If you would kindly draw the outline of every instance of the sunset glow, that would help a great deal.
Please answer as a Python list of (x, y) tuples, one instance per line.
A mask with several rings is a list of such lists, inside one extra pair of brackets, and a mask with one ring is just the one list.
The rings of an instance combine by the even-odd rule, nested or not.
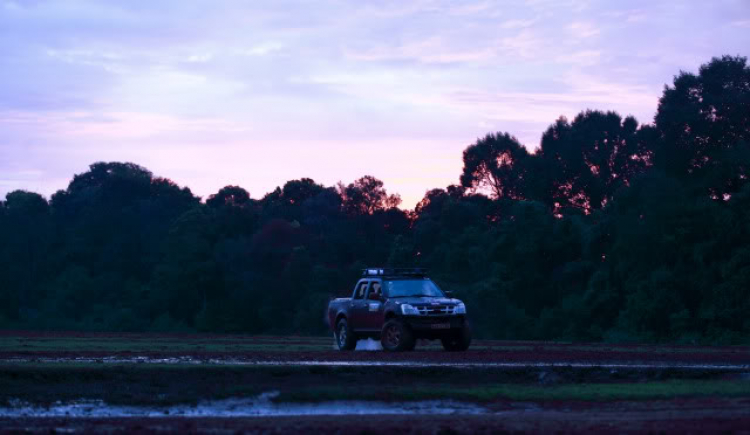
[(497, 131), (510, 132), (531, 150), (537, 147), (543, 130), (562, 114), (570, 118), (585, 108), (617, 111), (651, 123), (662, 89), (678, 70), (692, 70), (719, 53), (738, 54), (750, 45), (750, 4), (745, 0), (633, 2), (527, 0), (523, 2), (487, 1), (455, 2), (438, 0), (369, 2), (323, 0), (312, 2), (176, 1), (0, 0), (0, 197), (15, 189), (29, 189), (49, 196), (95, 161), (131, 161), (189, 188), (204, 198), (227, 184), (241, 185), (256, 199), (289, 180), (308, 177), (328, 186), (370, 174), (384, 181), (388, 191), (401, 194), (404, 208), (412, 208), (428, 189), (457, 183), (462, 168), (461, 152), (478, 137)]

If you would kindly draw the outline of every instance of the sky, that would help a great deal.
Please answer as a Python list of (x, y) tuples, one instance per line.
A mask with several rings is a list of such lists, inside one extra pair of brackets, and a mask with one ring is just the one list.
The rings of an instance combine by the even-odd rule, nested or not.
[(695, 71), (715, 55), (750, 55), (750, 0), (672, 0), (668, 1), (524, 0), (512, 1), (220, 0), (0, 0), (0, 198), (17, 189), (36, 191), (48, 197), (97, 160), (134, 162), (205, 197), (228, 185), (241, 185), (256, 199), (289, 180), (307, 177), (328, 186), (370, 174), (384, 181), (387, 190), (402, 195), (404, 208), (412, 208), (428, 190), (457, 183), (462, 169), (462, 150), (490, 132), (510, 132), (531, 150), (537, 148), (543, 131), (560, 116), (571, 118), (584, 109), (613, 110), (650, 124), (663, 89), (680, 70)]

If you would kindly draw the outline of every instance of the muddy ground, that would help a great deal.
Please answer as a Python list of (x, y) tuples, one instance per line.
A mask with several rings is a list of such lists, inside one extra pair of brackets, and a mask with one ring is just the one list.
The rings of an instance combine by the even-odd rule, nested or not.
[[(43, 333), (18, 331), (0, 332), (0, 411), (0, 432), (72, 432), (289, 433), (442, 433), (565, 432), (750, 433), (750, 348), (742, 347), (663, 346), (607, 344), (477, 341), (467, 353), (447, 353), (436, 344), (421, 343), (416, 351), (396, 354), (379, 351), (334, 352), (331, 337), (249, 337), (229, 335)], [(471, 404), (483, 410), (477, 414), (459, 410), (450, 415), (324, 415), (244, 416), (244, 410), (253, 413), (252, 404), (240, 409), (240, 416), (218, 418), (209, 416), (175, 417), (158, 414), (151, 417), (33, 416), (12, 413), (21, 404), (42, 408), (84, 400), (111, 405), (144, 407), (203, 406), (206, 402), (256, 397), (274, 391), (272, 406), (284, 410), (284, 404), (335, 404), (338, 410), (375, 403), (393, 405), (442, 401)], [(409, 365), (378, 365), (384, 362)]]
[(715, 347), (680, 345), (605, 344), (475, 340), (469, 352), (445, 353), (437, 342), (421, 342), (415, 351), (398, 353), (356, 351), (344, 352), (334, 350), (331, 337), (249, 337), (230, 335), (72, 333), (48, 332), (0, 331), (0, 360), (14, 359), (85, 358), (101, 359), (115, 357), (125, 358), (144, 357), (152, 358), (189, 357), (198, 361), (223, 360), (254, 362), (307, 362), (324, 361), (456, 363), (511, 363), (530, 364), (545, 363), (564, 364), (568, 363), (669, 365), (690, 364), (741, 365), (750, 367), (750, 346), (719, 346)]
[(561, 433), (750, 433), (750, 402), (745, 400), (706, 399), (653, 402), (628, 402), (600, 404), (568, 405), (562, 404), (532, 411), (510, 411), (496, 415), (388, 416), (327, 416), (236, 418), (134, 418), (76, 419), (0, 419), (0, 430), (7, 432), (46, 433), (56, 432), (77, 433), (225, 433), (308, 434), (377, 434), (381, 433), (436, 434)]

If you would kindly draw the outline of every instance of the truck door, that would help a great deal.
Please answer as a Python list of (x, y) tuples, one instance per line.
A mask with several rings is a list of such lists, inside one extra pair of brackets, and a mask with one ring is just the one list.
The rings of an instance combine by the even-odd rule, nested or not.
[(360, 280), (357, 284), (352, 298), (351, 307), (349, 318), (349, 324), (354, 331), (366, 329), (366, 318), (368, 307), (366, 297), (367, 289), (369, 282), (368, 280)]
[(382, 283), (378, 280), (372, 280), (368, 289), (367, 298), (367, 310), (365, 314), (365, 329), (373, 331), (381, 331), (384, 317), (384, 310)]

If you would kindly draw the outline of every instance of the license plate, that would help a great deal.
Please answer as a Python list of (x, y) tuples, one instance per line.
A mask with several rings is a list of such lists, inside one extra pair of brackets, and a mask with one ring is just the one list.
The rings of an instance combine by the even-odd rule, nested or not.
[(433, 329), (450, 329), (450, 323), (443, 323), (439, 324), (432, 324), (431, 327)]

